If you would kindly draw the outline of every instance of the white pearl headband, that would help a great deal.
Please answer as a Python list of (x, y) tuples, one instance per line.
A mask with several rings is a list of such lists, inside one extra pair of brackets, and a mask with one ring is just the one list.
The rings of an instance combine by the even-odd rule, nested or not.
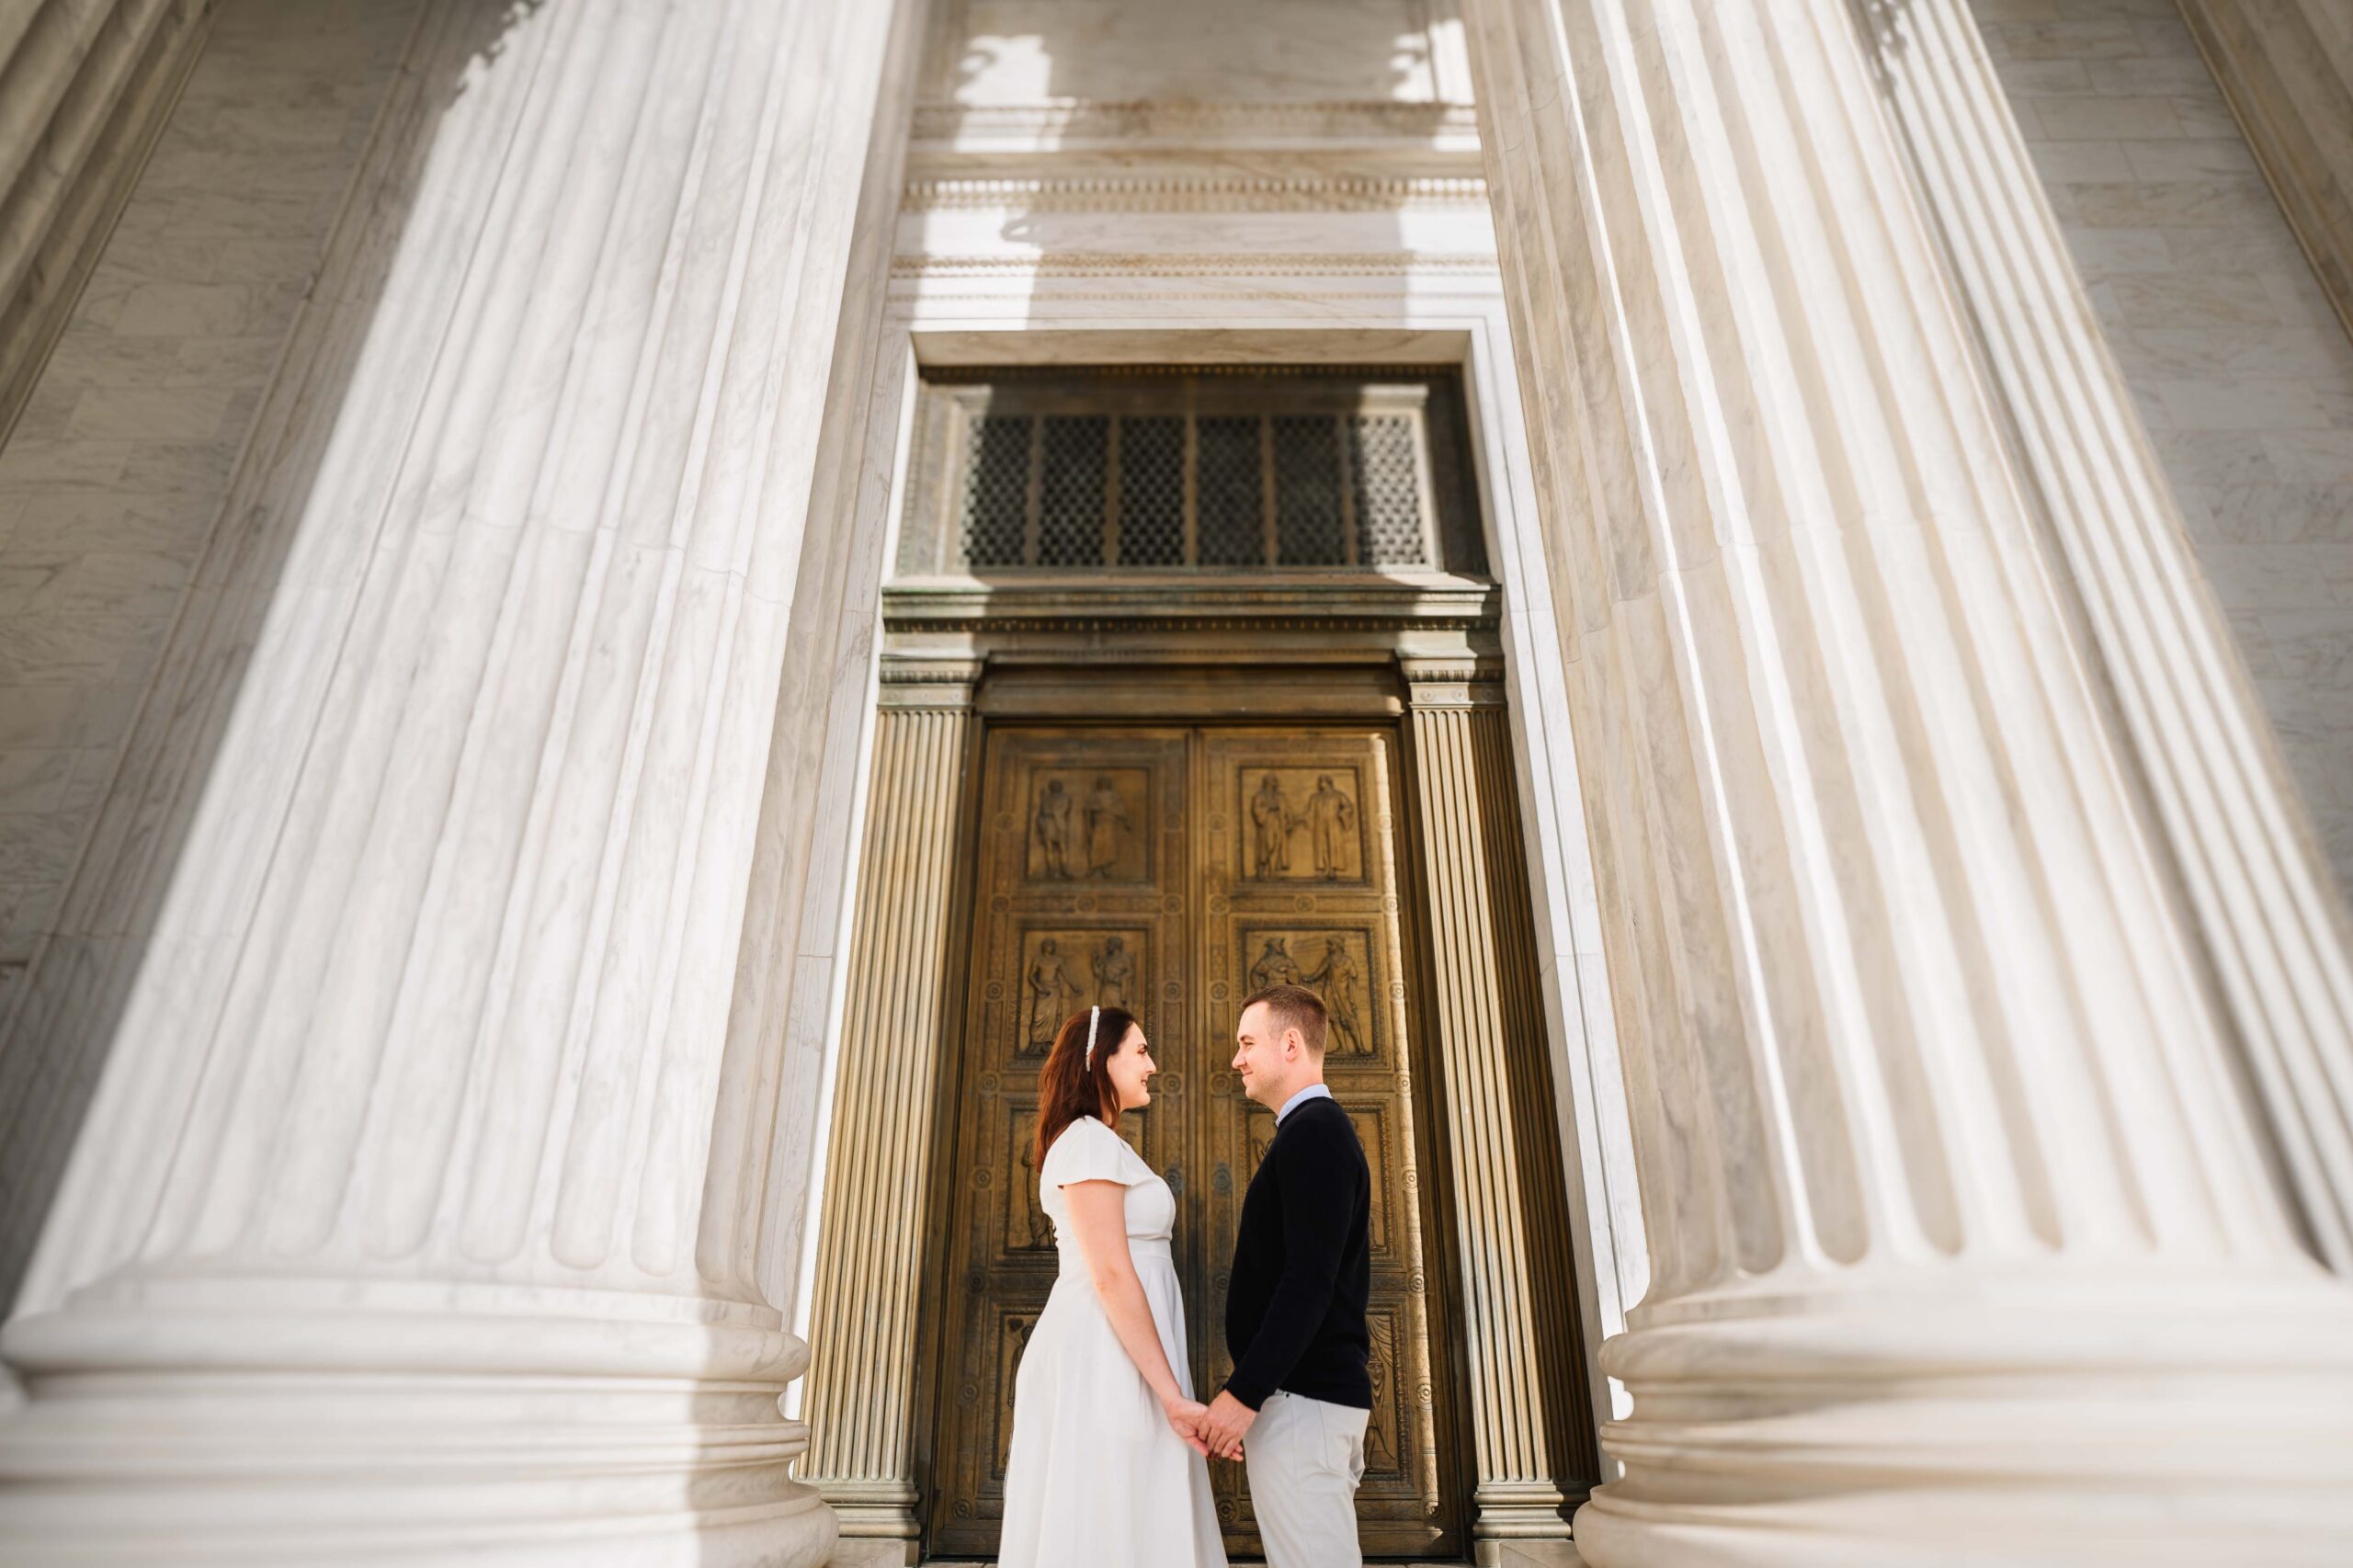
[(1090, 1007), (1089, 1027), (1083, 1062), (1083, 1071), (1091, 1071), (1091, 1056), (1096, 1044), (1097, 1028), (1101, 1010), (1099, 1005)]

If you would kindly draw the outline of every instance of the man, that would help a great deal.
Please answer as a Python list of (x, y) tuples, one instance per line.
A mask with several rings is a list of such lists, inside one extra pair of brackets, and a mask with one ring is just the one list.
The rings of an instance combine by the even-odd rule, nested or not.
[(1361, 1568), (1353, 1498), (1364, 1470), (1364, 1437), (1371, 1404), (1368, 1335), (1370, 1172), (1352, 1124), (1322, 1081), (1327, 1017), (1317, 994), (1295, 984), (1276, 984), (1248, 996), (1237, 1023), (1233, 1065), (1250, 1099), (1277, 1111), (1276, 1133), (1245, 1197), (1228, 1290), (1225, 1330), (1234, 1370), (1199, 1423), (1199, 1435), (1213, 1454), (1245, 1460), (1250, 1492), (1269, 1568)]

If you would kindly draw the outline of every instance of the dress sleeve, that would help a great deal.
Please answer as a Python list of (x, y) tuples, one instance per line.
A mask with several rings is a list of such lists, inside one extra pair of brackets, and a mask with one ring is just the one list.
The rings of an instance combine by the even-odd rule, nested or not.
[(1057, 1187), (1091, 1180), (1108, 1180), (1127, 1187), (1146, 1179), (1150, 1173), (1118, 1135), (1097, 1119), (1082, 1117), (1064, 1129), (1049, 1150), (1041, 1173), (1041, 1183)]

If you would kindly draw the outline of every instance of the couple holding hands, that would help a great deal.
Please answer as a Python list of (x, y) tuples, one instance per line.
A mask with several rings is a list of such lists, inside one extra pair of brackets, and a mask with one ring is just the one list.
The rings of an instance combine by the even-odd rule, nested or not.
[(1322, 1082), (1327, 1013), (1313, 991), (1281, 983), (1253, 994), (1238, 1017), (1233, 1062), (1249, 1098), (1277, 1112), (1277, 1132), (1245, 1195), (1236, 1238), (1224, 1322), (1233, 1375), (1207, 1404), (1194, 1399), (1186, 1365), (1184, 1307), (1169, 1244), (1176, 1208), (1171, 1189), (1115, 1131), (1122, 1113), (1149, 1105), (1155, 1066), (1142, 1028), (1127, 1010), (1099, 1006), (1071, 1016), (1058, 1031), (1040, 1075), (1036, 1156), (1042, 1206), (1054, 1228), (1061, 1271), (1017, 1369), (999, 1562), (1003, 1568), (1225, 1568), (1205, 1456), (1243, 1460), (1269, 1568), (1358, 1568), (1354, 1503), (1370, 1405), (1368, 1329), (1370, 1173), (1352, 1124)]

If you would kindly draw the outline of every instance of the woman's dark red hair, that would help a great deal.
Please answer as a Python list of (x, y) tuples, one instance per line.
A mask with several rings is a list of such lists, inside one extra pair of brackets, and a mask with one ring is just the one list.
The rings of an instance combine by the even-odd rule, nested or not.
[(1046, 1154), (1057, 1137), (1076, 1119), (1092, 1114), (1116, 1129), (1120, 1117), (1118, 1096), (1107, 1074), (1108, 1064), (1138, 1020), (1124, 1008), (1105, 1006), (1095, 1021), (1095, 1047), (1089, 1062), (1086, 1051), (1091, 1010), (1075, 1012), (1060, 1026), (1039, 1078), (1040, 1107), (1033, 1156), (1036, 1168), (1042, 1171)]

